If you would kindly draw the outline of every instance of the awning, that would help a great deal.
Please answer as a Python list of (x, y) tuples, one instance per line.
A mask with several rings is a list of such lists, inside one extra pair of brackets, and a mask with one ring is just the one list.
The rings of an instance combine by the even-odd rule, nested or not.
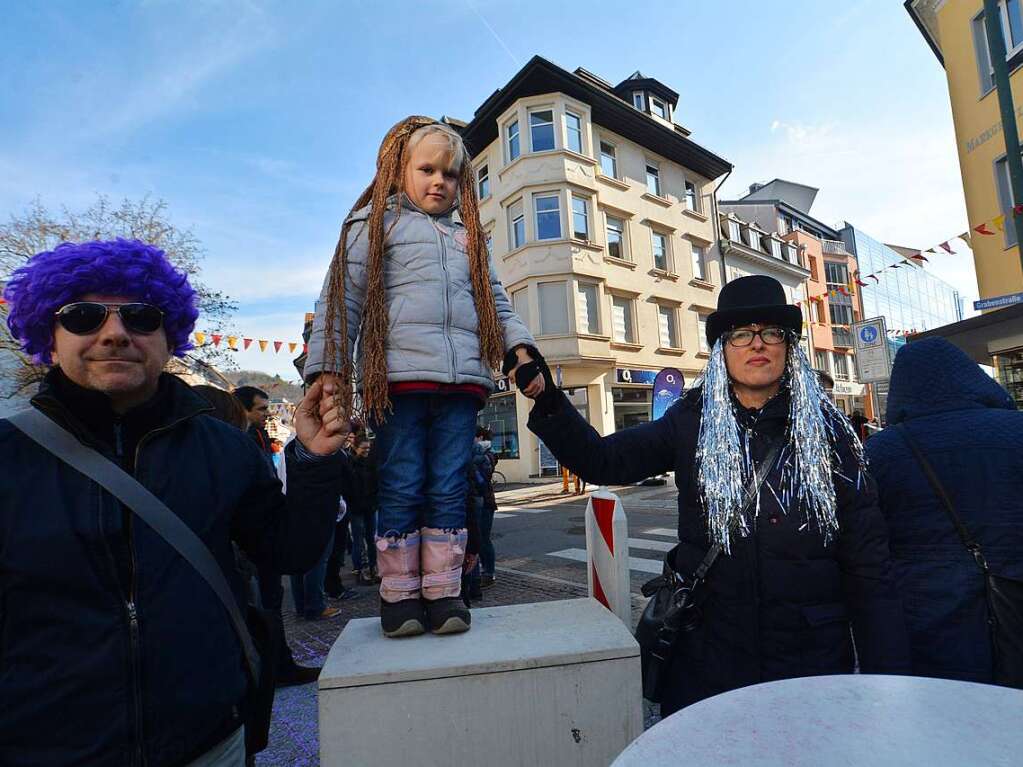
[(990, 365), (992, 356), (1023, 350), (1023, 303), (1012, 306), (906, 337), (909, 342), (914, 342), (925, 338), (942, 337), (962, 350), (972, 359), (979, 364)]

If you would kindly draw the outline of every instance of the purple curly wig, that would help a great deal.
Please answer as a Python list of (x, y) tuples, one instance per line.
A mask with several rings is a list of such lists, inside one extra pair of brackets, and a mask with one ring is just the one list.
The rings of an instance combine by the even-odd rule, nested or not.
[(178, 357), (193, 347), (189, 338), (198, 316), (197, 295), (190, 285), (186, 275), (171, 264), (162, 250), (139, 241), (119, 239), (114, 240), (61, 244), (51, 251), (40, 252), (14, 272), (4, 291), (4, 297), (10, 305), (7, 323), (12, 335), (21, 342), (23, 350), (41, 364), (50, 364), (53, 347), (54, 312), (62, 306), (90, 293), (118, 295), (159, 306), (164, 312), (164, 326), (169, 348)]

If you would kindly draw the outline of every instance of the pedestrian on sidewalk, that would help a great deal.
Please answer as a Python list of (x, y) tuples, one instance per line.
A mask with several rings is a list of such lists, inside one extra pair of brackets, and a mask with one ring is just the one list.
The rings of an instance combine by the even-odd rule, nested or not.
[[(552, 383), (545, 362), (537, 361), (549, 384), (531, 412), (528, 424), (559, 460), (590, 483), (629, 484), (673, 469), (679, 492), (679, 544), (669, 557), (673, 570), (690, 583), (701, 561), (712, 561), (703, 583), (699, 618), (674, 646), (663, 683), (662, 716), (715, 694), (747, 685), (806, 675), (853, 673), (857, 662), (864, 673), (902, 673), (908, 670), (908, 649), (901, 606), (892, 579), (885, 525), (878, 508), (873, 480), (865, 473), (859, 440), (824, 391), (798, 343), (803, 320), (799, 309), (787, 303), (782, 285), (770, 277), (749, 275), (726, 284), (707, 323), (707, 341), (712, 350), (704, 377), (660, 419), (601, 437)], [(766, 477), (758, 488), (757, 471)]]
[[(238, 570), (248, 586), (254, 577), (256, 582), (255, 598), (250, 602), (267, 612), (271, 627), (276, 636), (273, 646), (277, 648), (275, 679), (275, 687), (284, 687), (311, 683), (318, 678), (321, 668), (302, 666), (296, 663), (292, 650), (287, 641), (281, 613), (283, 590), (280, 573), (275, 573), (276, 581), (259, 580), (259, 571), (245, 555), (241, 549), (235, 546), (235, 558)], [(208, 385), (196, 385), (192, 389), (209, 402), (213, 408), (212, 414), (222, 421), (251, 434), (249, 413), (245, 409), (242, 399), (224, 390)]]
[[(976, 544), (993, 575), (1023, 581), (1023, 418), (1010, 395), (961, 351), (944, 339), (932, 338), (907, 344), (898, 352), (892, 372), (887, 403), (887, 428), (871, 437), (865, 446), (879, 489), (880, 507), (888, 524), (895, 579), (906, 608), (914, 675), (987, 683), (995, 681), (984, 573), (964, 544), (940, 493), (948, 495), (954, 513)], [(933, 471), (943, 490), (937, 492), (916, 455), (914, 444)]]
[(476, 435), (473, 461), (481, 481), (479, 507), (480, 554), (479, 561), (481, 571), (480, 586), (485, 589), (491, 587), (495, 583), (496, 561), (496, 553), (492, 538), (493, 521), (497, 508), (497, 503), (493, 485), (493, 476), (498, 460), (492, 449), (492, 440), (490, 430), (478, 425)]
[(375, 541), (378, 483), (377, 469), (372, 451), (372, 442), (364, 432), (356, 436), (354, 447), (352, 466), (352, 486), (349, 496), (350, 521), (352, 538), (352, 548), (353, 566), (360, 585), (372, 585), (380, 582), (377, 566), (377, 553)]
[[(535, 343), (514, 310), (490, 260), (478, 210), (473, 169), (460, 135), (446, 124), (415, 115), (399, 122), (387, 133), (378, 153), (376, 176), (345, 221), (317, 306), (304, 374), (309, 381), (326, 372), (340, 389), (341, 408), (350, 413), (356, 399), (352, 381), (358, 381), (360, 400), (374, 432), (379, 471), (377, 551), (381, 575), (381, 625), (385, 636), (408, 636), (429, 630), (441, 634), (468, 631), (471, 618), (459, 597), (466, 539), (466, 470), (471, 458), (476, 415), (494, 386), (493, 370), (507, 354), (515, 365), (530, 361), (524, 347)], [(529, 385), (536, 394), (545, 383), (538, 375)]]
[[(331, 383), (310, 387), (295, 416), (297, 437), (288, 450), (291, 494), (285, 499), (259, 451), (245, 434), (210, 415), (212, 407), (181, 380), (163, 371), (171, 355), (184, 356), (198, 314), (194, 289), (158, 248), (138, 241), (116, 240), (62, 245), (33, 257), (7, 282), (8, 326), (26, 354), (50, 368), (30, 406), (71, 438), (74, 448), (46, 448), (9, 420), (0, 420), (0, 712), (0, 763), (7, 767), (57, 767), (72, 764), (169, 766), (218, 755), (218, 766), (243, 765), (252, 699), (241, 642), (222, 600), (191, 563), (156, 530), (136, 518), (138, 512), (64, 459), (91, 457), (127, 482), (141, 484), (188, 528), (215, 563), (240, 607), (245, 605), (245, 589), (235, 568), (232, 541), (259, 567), (290, 573), (308, 568), (327, 541), (334, 514), (343, 459), (338, 454), (344, 434)], [(30, 411), (23, 424), (38, 424)]]

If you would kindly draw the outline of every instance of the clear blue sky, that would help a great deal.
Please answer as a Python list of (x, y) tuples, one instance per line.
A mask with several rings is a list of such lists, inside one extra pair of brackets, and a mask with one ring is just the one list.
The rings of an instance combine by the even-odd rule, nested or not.
[[(351, 3), (174, 2), (90, 2), (6, 3), (0, 28), (0, 217), (19, 212), (37, 196), (48, 206), (84, 207), (100, 192), (114, 197), (152, 195), (167, 200), (173, 222), (192, 229), (208, 249), (203, 278), (240, 301), (234, 328), (247, 337), (295, 339), (319, 289), (344, 215), (371, 177), (375, 151), (387, 127), (409, 113), (466, 118), (536, 53), (570, 70), (580, 65), (616, 83), (638, 68), (681, 93), (677, 115), (695, 139), (736, 165), (722, 195), (737, 196), (752, 182), (782, 177), (822, 188), (813, 214), (830, 224), (842, 218), (885, 241), (927, 248), (965, 229), (966, 220), (944, 73), (898, 0), (840, 3), (812, 1), (526, 2), (475, 0)], [(936, 262), (932, 270), (974, 298), (972, 258), (965, 253)], [(254, 348), (237, 357), (240, 366), (296, 376), (287, 355), (258, 354)]]

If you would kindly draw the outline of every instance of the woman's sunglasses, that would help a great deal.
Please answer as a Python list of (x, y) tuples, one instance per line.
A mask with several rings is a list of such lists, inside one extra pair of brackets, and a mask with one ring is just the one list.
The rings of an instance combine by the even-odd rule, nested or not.
[(127, 330), (133, 333), (150, 334), (160, 329), (163, 324), (163, 312), (156, 306), (145, 303), (108, 304), (95, 302), (75, 302), (62, 307), (55, 312), (55, 316), (65, 330), (76, 335), (86, 335), (96, 332), (102, 327), (111, 311), (116, 312)]

